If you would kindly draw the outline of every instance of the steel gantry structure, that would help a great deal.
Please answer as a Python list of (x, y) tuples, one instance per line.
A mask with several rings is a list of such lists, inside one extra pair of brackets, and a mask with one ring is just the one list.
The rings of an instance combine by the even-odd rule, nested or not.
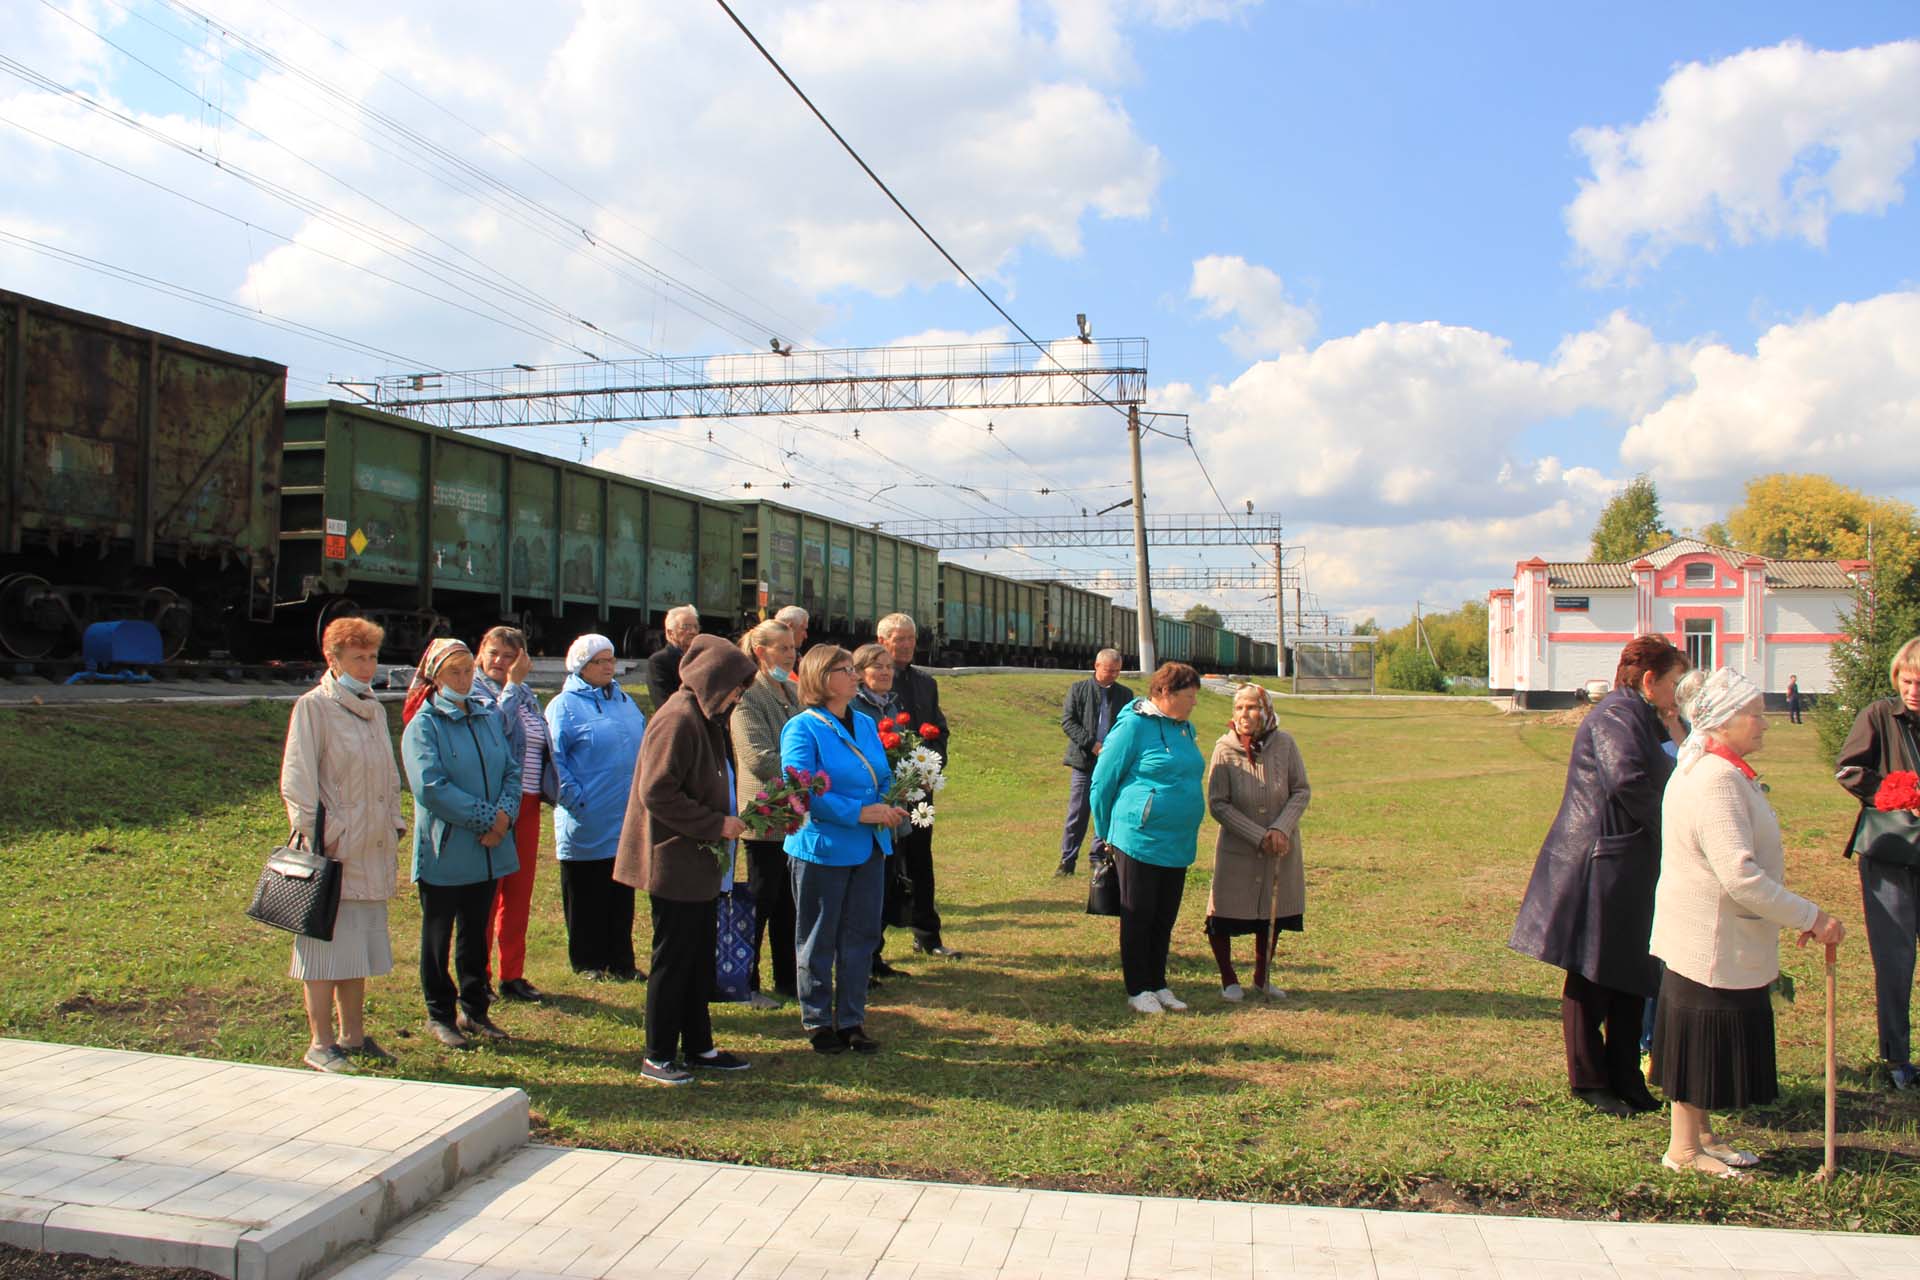
[[(883, 523), (877, 527), (888, 533), (946, 550), (981, 550), (1011, 547), (1044, 548), (1131, 546), (1135, 533), (1135, 522), (1091, 516), (1078, 520), (1047, 517), (1020, 517)], [(1149, 543), (1165, 546), (1223, 546), (1279, 543), (1281, 535), (1280, 516), (1261, 514), (1241, 518), (1223, 514), (1146, 515), (1144, 525)]]
[(651, 420), (1103, 405), (1126, 415), (1131, 456), (1136, 574), (1140, 579), (1140, 655), (1151, 667), (1154, 647), (1140, 446), (1140, 411), (1147, 389), (1147, 341), (1139, 338), (1094, 339), (1082, 324), (1081, 336), (1050, 343), (977, 343), (800, 351), (772, 340), (769, 352), (688, 358), (654, 356), (542, 366), (526, 365), (461, 372), (420, 372), (338, 384), (382, 409), (445, 429), (477, 430)]
[(676, 419), (1101, 405), (1136, 406), (1145, 400), (1147, 341), (1143, 338), (1053, 342), (1044, 352), (1026, 343), (981, 343), (801, 351), (783, 348), (763, 353), (701, 357), (657, 357), (397, 375), (341, 386), (372, 390), (371, 401), (379, 408), (436, 426), (466, 430)]

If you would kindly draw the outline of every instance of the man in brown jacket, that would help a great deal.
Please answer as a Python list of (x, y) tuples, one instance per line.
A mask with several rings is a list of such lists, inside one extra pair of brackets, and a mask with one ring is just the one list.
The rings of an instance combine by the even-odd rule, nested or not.
[(677, 1086), (691, 1082), (691, 1069), (743, 1070), (748, 1061), (714, 1047), (708, 1008), (716, 957), (715, 906), (722, 882), (722, 863), (708, 847), (739, 838), (746, 826), (731, 810), (727, 716), (758, 672), (754, 661), (719, 636), (703, 635), (692, 640), (678, 670), (682, 684), (647, 724), (615, 861), (614, 880), (649, 893), (653, 928), (652, 963), (646, 1005), (646, 1052), (641, 1066), (644, 1080)]

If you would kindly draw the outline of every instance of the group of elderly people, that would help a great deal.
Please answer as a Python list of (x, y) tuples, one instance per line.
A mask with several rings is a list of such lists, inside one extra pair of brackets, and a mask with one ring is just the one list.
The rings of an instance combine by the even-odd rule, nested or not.
[[(508, 1037), (490, 1015), (495, 995), (534, 1004), (544, 997), (525, 975), (526, 937), (544, 801), (552, 807), (570, 966), (592, 980), (647, 981), (645, 1079), (682, 1085), (699, 1069), (742, 1070), (748, 1062), (714, 1046), (707, 1006), (713, 990), (717, 898), (744, 842), (757, 925), (750, 1002), (763, 1009), (782, 1002), (762, 990), (758, 947), (770, 934), (772, 991), (800, 1003), (803, 1027), (820, 1053), (878, 1050), (864, 1026), (867, 989), (880, 960), (886, 858), (913, 842), (925, 855), (912, 874), (917, 946), (941, 956), (928, 831), (905, 835), (906, 811), (883, 802), (892, 778), (871, 715), (855, 715), (854, 697), (900, 684), (918, 695), (903, 705), (947, 735), (933, 679), (911, 668), (917, 632), (909, 615), (883, 618), (862, 667), (841, 647), (818, 644), (796, 664), (808, 618), (790, 607), (733, 643), (699, 633), (697, 615), (686, 606), (667, 614), (668, 663), (648, 663), (655, 708), (651, 723), (617, 681), (614, 644), (597, 633), (579, 637), (566, 653), (566, 683), (543, 710), (525, 681), (532, 665), (525, 635), (509, 626), (490, 629), (475, 650), (450, 637), (432, 641), (418, 661), (402, 712), (401, 758), (416, 807), (412, 873), (421, 905), (420, 974), (430, 1036), (450, 1049)], [(318, 1071), (350, 1072), (354, 1059), (393, 1060), (364, 1030), (364, 982), (392, 970), (385, 905), (396, 889), (392, 843), (402, 834), (401, 775), (372, 686), (383, 630), (363, 618), (335, 620), (321, 638), (328, 671), (293, 707), (281, 785), (294, 830), (344, 864), (342, 904), (332, 939), (297, 938), (291, 973), (304, 982), (312, 1041), (304, 1060)], [(785, 839), (747, 839), (739, 808), (788, 769), (826, 770), (835, 782), (801, 829)], [(652, 924), (651, 979), (635, 963), (635, 890), (647, 891)]]
[[(568, 650), (566, 685), (542, 713), (527, 686), (527, 641), (510, 627), (488, 631), (476, 654), (454, 639), (435, 640), (420, 659), (403, 713), (402, 758), (416, 808), (412, 873), (421, 905), (420, 976), (432, 1036), (451, 1048), (506, 1035), (489, 1017), (494, 950), (503, 997), (539, 1001), (523, 970), (541, 802), (553, 805), (571, 965), (585, 976), (639, 980), (632, 944), (633, 890), (648, 891), (654, 928), (643, 1077), (666, 1085), (749, 1064), (714, 1045), (707, 1007), (714, 981), (715, 902), (742, 842), (757, 916), (751, 1003), (765, 1009), (794, 998), (816, 1052), (876, 1051), (865, 1027), (867, 993), (880, 974), (890, 857), (903, 867), (916, 948), (948, 957), (933, 899), (931, 836), (886, 799), (892, 777), (876, 723), (902, 709), (947, 733), (933, 678), (913, 667), (914, 622), (893, 614), (857, 652), (819, 643), (800, 657), (806, 619), (789, 614), (757, 624), (736, 645), (697, 632), (670, 637), (681, 652), (650, 724), (616, 682), (612, 642), (585, 635)], [(1838, 919), (1785, 886), (1781, 827), (1750, 762), (1768, 733), (1762, 692), (1731, 667), (1696, 673), (1671, 641), (1649, 634), (1625, 645), (1611, 690), (1576, 731), (1561, 805), (1538, 857), (1508, 945), (1565, 971), (1561, 1021), (1570, 1090), (1609, 1116), (1659, 1109), (1640, 1063), (1642, 1025), (1650, 1025), (1653, 1080), (1672, 1106), (1666, 1168), (1732, 1179), (1759, 1161), (1715, 1133), (1710, 1113), (1770, 1103), (1778, 1094), (1770, 991), (1779, 975), (1778, 931), (1834, 947), (1846, 936)], [(1279, 999), (1269, 968), (1279, 933), (1304, 927), (1300, 821), (1311, 795), (1301, 755), (1260, 685), (1239, 688), (1228, 728), (1203, 759), (1192, 720), (1201, 677), (1183, 662), (1160, 665), (1140, 699), (1118, 683), (1119, 655), (1108, 650), (1069, 695), (1062, 721), (1073, 776), (1058, 873), (1071, 876), (1090, 824), (1096, 861), (1118, 878), (1120, 964), (1129, 1007), (1145, 1015), (1187, 1009), (1167, 981), (1171, 939), (1204, 813), (1219, 823), (1206, 927), (1225, 1001), (1243, 1000), (1231, 939), (1254, 935), (1253, 990)], [(382, 630), (346, 617), (323, 635), (327, 674), (292, 710), (281, 784), (291, 823), (343, 864), (342, 902), (332, 941), (295, 940), (291, 975), (304, 981), (314, 1069), (351, 1071), (353, 1059), (392, 1061), (363, 1025), (365, 979), (392, 969), (385, 905), (396, 889), (392, 845), (403, 832), (400, 773), (372, 687)], [(1920, 637), (1900, 648), (1889, 669), (1895, 693), (1862, 709), (1839, 757), (1837, 781), (1863, 804), (1847, 853), (1857, 857), (1875, 978), (1880, 1054), (1895, 1089), (1915, 1085), (1909, 1014), (1920, 910), (1920, 812), (1878, 814), (1873, 802), (1888, 774), (1920, 770)], [(781, 840), (748, 838), (739, 810), (790, 767), (832, 777), (800, 829)], [(759, 946), (771, 936), (769, 985), (759, 969)]]
[[(1781, 826), (1751, 762), (1768, 734), (1763, 692), (1731, 667), (1690, 673), (1686, 655), (1662, 636), (1642, 636), (1626, 644), (1611, 692), (1586, 716), (1575, 736), (1560, 810), (1540, 852), (1509, 945), (1566, 971), (1561, 1018), (1572, 1094), (1605, 1114), (1623, 1117), (1660, 1108), (1640, 1067), (1641, 1027), (1650, 1020), (1653, 1080), (1671, 1107), (1665, 1168), (1720, 1178), (1740, 1178), (1760, 1160), (1717, 1136), (1710, 1113), (1764, 1105), (1778, 1097), (1771, 991), (1779, 977), (1779, 931), (1834, 948), (1846, 934), (1832, 914), (1785, 887)], [(1881, 1055), (1894, 1088), (1915, 1083), (1908, 1018), (1914, 965), (1920, 814), (1872, 822), (1875, 795), (1887, 774), (1920, 766), (1920, 638), (1895, 654), (1889, 674), (1896, 693), (1862, 708), (1839, 758), (1838, 780), (1864, 807), (1845, 852), (1857, 857), (1875, 976)]]

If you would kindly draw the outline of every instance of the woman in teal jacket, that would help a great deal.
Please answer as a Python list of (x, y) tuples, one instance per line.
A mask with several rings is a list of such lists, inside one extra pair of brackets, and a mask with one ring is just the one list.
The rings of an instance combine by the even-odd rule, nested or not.
[(1154, 1014), (1188, 1008), (1168, 987), (1166, 971), (1171, 936), (1181, 901), (1187, 869), (1195, 860), (1198, 829), (1206, 807), (1204, 780), (1206, 763), (1189, 720), (1199, 693), (1200, 675), (1189, 665), (1168, 661), (1153, 674), (1147, 698), (1136, 699), (1118, 716), (1096, 760), (1089, 790), (1093, 829), (1112, 850), (1121, 894), (1120, 951), (1129, 1006), (1139, 1013)]
[(647, 720), (617, 681), (614, 646), (606, 636), (592, 633), (577, 638), (566, 655), (567, 678), (561, 692), (549, 701), (546, 713), (552, 754), (560, 789), (554, 820), (556, 850), (561, 870), (562, 902), (571, 968), (583, 976), (627, 981), (645, 979), (636, 964), (633, 940), (634, 889), (613, 879), (614, 864)]
[(807, 652), (797, 671), (802, 710), (786, 722), (781, 734), (780, 759), (784, 768), (828, 775), (831, 789), (813, 798), (805, 824), (784, 840), (793, 883), (796, 914), (796, 983), (803, 1023), (817, 1052), (832, 1054), (847, 1050), (872, 1053), (879, 1045), (865, 1034), (864, 1017), (871, 963), (881, 938), (885, 859), (893, 853), (892, 829), (906, 818), (904, 811), (883, 802), (893, 779), (874, 719), (851, 708), (857, 684), (850, 653), (836, 646), (819, 644)]
[[(497, 709), (488, 698), (469, 698), (476, 670), (472, 653), (458, 640), (434, 640), (416, 670), (433, 688), (403, 733), (402, 758), (415, 803), (413, 874), (421, 904), (420, 976), (433, 1038), (450, 1048), (467, 1049), (471, 1035), (504, 1040), (506, 1034), (489, 1020), (487, 927), (498, 879), (519, 869), (512, 828), (521, 802), (521, 762), (511, 749)], [(458, 988), (447, 971), (450, 947)]]

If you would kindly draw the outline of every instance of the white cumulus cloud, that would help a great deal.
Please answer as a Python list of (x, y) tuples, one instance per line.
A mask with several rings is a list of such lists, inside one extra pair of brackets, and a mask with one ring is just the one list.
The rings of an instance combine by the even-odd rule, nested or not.
[(1879, 213), (1901, 200), (1920, 133), (1920, 39), (1842, 51), (1817, 50), (1795, 41), (1677, 68), (1662, 85), (1654, 111), (1637, 124), (1580, 128), (1572, 139), (1592, 168), (1565, 215), (1576, 250), (1598, 280), (1613, 279), (1658, 262), (1678, 245), (1715, 247), (1724, 239), (1740, 244), (1793, 237), (1821, 246), (1834, 215)]
[(1760, 337), (1750, 355), (1716, 343), (1697, 350), (1688, 365), (1689, 386), (1634, 424), (1624, 437), (1620, 456), (1629, 469), (1650, 471), (1661, 485), (1663, 498), (1729, 501), (1743, 478), (1776, 470), (1817, 471), (1877, 494), (1920, 483), (1920, 294), (1906, 291), (1839, 305), (1823, 314), (1774, 327)]
[(1246, 359), (1301, 349), (1312, 336), (1318, 324), (1312, 311), (1289, 298), (1283, 280), (1268, 267), (1249, 263), (1240, 256), (1209, 255), (1194, 262), (1189, 298), (1203, 302), (1205, 315), (1216, 318), (1233, 317), (1240, 322), (1221, 336), (1231, 350)]

